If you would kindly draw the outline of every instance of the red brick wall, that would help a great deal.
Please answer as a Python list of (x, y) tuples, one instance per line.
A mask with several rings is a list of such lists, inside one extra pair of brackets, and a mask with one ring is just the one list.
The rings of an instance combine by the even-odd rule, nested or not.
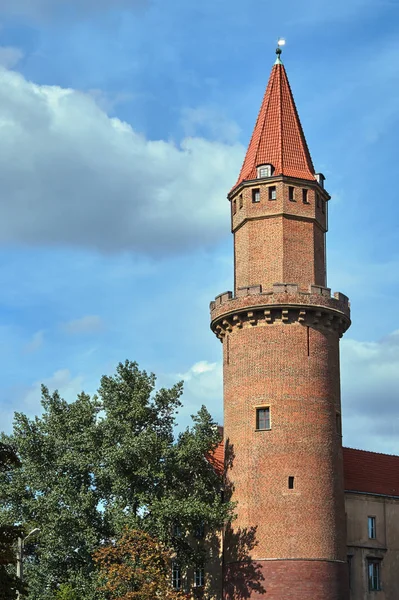
[[(253, 596), (259, 600), (348, 600), (349, 596), (348, 587), (348, 578), (347, 565), (343, 563), (335, 563), (319, 561), (265, 561), (249, 566), (248, 571), (261, 573), (261, 578), (259, 582), (264, 591)], [(241, 565), (232, 565), (226, 568), (225, 574), (227, 583), (225, 587), (224, 600), (233, 600), (250, 597), (248, 593), (249, 583)]]
[[(325, 263), (324, 234), (326, 230), (326, 201), (329, 196), (314, 183), (280, 177), (273, 180), (245, 184), (237, 193), (231, 224), (235, 239), (235, 289), (261, 285), (264, 293), (255, 288), (235, 299), (223, 296), (212, 305), (212, 328), (223, 341), (224, 365), (224, 413), (226, 453), (232, 464), (228, 470), (226, 491), (237, 504), (237, 518), (225, 540), (224, 558), (227, 577), (224, 598), (265, 598), (269, 600), (347, 600), (346, 541), (341, 433), (337, 428), (337, 418), (340, 414), (339, 330), (344, 331), (349, 323), (349, 309), (346, 297), (329, 298), (323, 291), (306, 294), (311, 284), (325, 286)], [(258, 596), (255, 588), (235, 593), (231, 588), (246, 582), (244, 573), (258, 562), (264, 578), (265, 592)], [(256, 406), (270, 406), (271, 430), (256, 432)], [(272, 287), (275, 282), (299, 284), (299, 290), (289, 286), (280, 292)], [(260, 203), (252, 203), (252, 190), (255, 186), (260, 188)], [(276, 185), (276, 200), (269, 200), (268, 185)], [(289, 186), (295, 187), (295, 202), (289, 199)], [(302, 188), (308, 189), (307, 203), (303, 203)], [(257, 543), (244, 547), (254, 533)], [(294, 477), (294, 490), (288, 487), (288, 477)]]
[[(324, 233), (326, 226), (326, 213), (322, 211), (322, 196), (324, 192), (302, 182), (278, 179), (241, 189), (232, 200), (236, 207), (236, 212), (232, 214), (232, 227), (235, 237), (235, 289), (260, 284), (264, 287), (270, 287), (273, 283), (282, 282), (298, 283), (302, 289), (307, 289), (310, 284), (325, 285)], [(252, 203), (252, 191), (255, 187), (260, 189), (260, 202)], [(276, 186), (276, 200), (269, 200), (268, 193), (270, 185)], [(308, 191), (308, 204), (302, 202), (302, 191), (305, 187)], [(295, 202), (289, 201), (289, 187), (294, 187)], [(317, 203), (317, 194), (319, 198), (319, 207)], [(242, 194), (242, 209), (240, 200)]]

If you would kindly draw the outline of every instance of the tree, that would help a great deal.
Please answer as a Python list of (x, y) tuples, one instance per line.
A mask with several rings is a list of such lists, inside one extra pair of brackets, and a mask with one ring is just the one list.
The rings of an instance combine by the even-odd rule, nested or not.
[[(2, 435), (3, 441), (15, 445), (22, 465), (15, 465), (8, 476), (0, 475), (0, 494), (6, 498), (5, 506), (0, 510), (0, 515), (10, 523), (32, 523), (41, 530), (39, 543), (26, 549), (25, 577), (29, 584), (30, 598), (37, 600), (53, 600), (61, 584), (65, 584), (82, 599), (96, 600), (100, 598), (92, 555), (104, 540), (116, 539), (126, 526), (149, 533), (174, 550), (182, 564), (193, 564), (198, 561), (203, 550), (200, 544), (190, 544), (187, 532), (192, 532), (204, 522), (210, 530), (220, 528), (231, 515), (231, 505), (221, 502), (219, 477), (205, 456), (213, 450), (220, 440), (217, 428), (204, 406), (193, 419), (193, 425), (174, 439), (175, 416), (181, 404), (182, 384), (156, 390), (156, 377), (139, 369), (135, 362), (120, 363), (114, 376), (103, 376), (97, 396), (91, 398), (82, 392), (73, 403), (68, 403), (55, 393), (42, 386), (42, 416), (31, 419), (21, 413), (15, 413), (13, 433), (9, 436)], [(173, 535), (173, 528), (178, 523), (182, 535)]]
[[(23, 590), (21, 583), (17, 578), (15, 569), (10, 566), (15, 565), (16, 561), (16, 548), (15, 550), (16, 541), (21, 532), (20, 528), (1, 521), (0, 524), (0, 596), (1, 600), (15, 600), (18, 591), (22, 592)], [(14, 450), (11, 446), (0, 443), (0, 471), (6, 479), (9, 475), (10, 469), (19, 465), (19, 460)]]
[(171, 553), (159, 540), (142, 531), (125, 529), (120, 539), (116, 542), (98, 550), (94, 558), (100, 569), (100, 577), (103, 583), (103, 588), (111, 600), (154, 600), (158, 598), (165, 600), (184, 600), (187, 595), (173, 589), (171, 585), (170, 571)]

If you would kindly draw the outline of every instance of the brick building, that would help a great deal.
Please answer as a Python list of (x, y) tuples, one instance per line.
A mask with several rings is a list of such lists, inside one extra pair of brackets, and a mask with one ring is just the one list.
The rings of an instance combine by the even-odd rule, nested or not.
[[(224, 459), (226, 470), (226, 491), (237, 504), (237, 518), (223, 537), (223, 598), (253, 598), (271, 600), (356, 600), (372, 597), (390, 600), (399, 598), (399, 525), (392, 525), (399, 517), (399, 484), (388, 478), (379, 488), (377, 473), (385, 464), (398, 469), (399, 458), (342, 448), (339, 349), (339, 340), (350, 325), (349, 299), (342, 293), (332, 294), (327, 286), (325, 241), (329, 196), (324, 186), (324, 176), (315, 172), (284, 67), (278, 51), (255, 127), (239, 177), (229, 194), (234, 250), (234, 292), (221, 293), (211, 304), (211, 328), (223, 344), (224, 390)], [(375, 475), (369, 477), (367, 463)], [(383, 585), (384, 570), (388, 578)]]

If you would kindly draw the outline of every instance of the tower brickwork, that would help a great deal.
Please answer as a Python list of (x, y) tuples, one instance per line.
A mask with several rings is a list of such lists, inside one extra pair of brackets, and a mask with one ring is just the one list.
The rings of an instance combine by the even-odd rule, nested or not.
[[(224, 394), (224, 428), (226, 456), (230, 456), (227, 473), (227, 486), (237, 504), (233, 532), (238, 536), (255, 527), (257, 544), (251, 549), (251, 559), (264, 576), (263, 593), (250, 596), (270, 600), (346, 600), (349, 596), (346, 557), (346, 533), (343, 479), (339, 355), (339, 339), (351, 323), (348, 298), (339, 293), (332, 295), (326, 284), (325, 237), (329, 196), (324, 188), (322, 176), (315, 174), (284, 67), (278, 58), (273, 68), (255, 128), (239, 178), (229, 195), (234, 246), (235, 291), (222, 294), (211, 303), (211, 327), (223, 344)], [(237, 588), (244, 567), (226, 542), (225, 569), (226, 577), (225, 598), (241, 597)]]

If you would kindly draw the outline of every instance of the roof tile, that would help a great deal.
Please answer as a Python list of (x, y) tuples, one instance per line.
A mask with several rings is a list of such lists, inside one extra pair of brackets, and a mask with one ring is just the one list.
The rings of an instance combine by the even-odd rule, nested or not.
[(299, 118), (284, 66), (280, 63), (274, 65), (271, 74), (258, 117), (240, 174), (234, 188), (245, 180), (255, 179), (257, 175), (257, 166), (264, 164), (272, 164), (274, 168), (274, 175), (283, 175), (310, 180), (315, 180), (315, 173), (312, 161)]

